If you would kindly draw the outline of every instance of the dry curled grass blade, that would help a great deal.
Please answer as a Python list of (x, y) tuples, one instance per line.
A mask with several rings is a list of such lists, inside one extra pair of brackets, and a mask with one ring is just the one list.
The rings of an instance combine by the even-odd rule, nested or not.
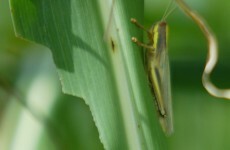
[(199, 14), (195, 12), (191, 9), (181, 0), (176, 0), (177, 3), (182, 10), (190, 17), (191, 17), (194, 22), (199, 26), (208, 42), (208, 54), (206, 62), (204, 71), (202, 77), (202, 81), (203, 85), (208, 92), (212, 95), (216, 97), (221, 98), (230, 99), (230, 89), (221, 89), (215, 86), (212, 82), (210, 78), (210, 76), (218, 60), (218, 43), (214, 34), (209, 27), (205, 21)]

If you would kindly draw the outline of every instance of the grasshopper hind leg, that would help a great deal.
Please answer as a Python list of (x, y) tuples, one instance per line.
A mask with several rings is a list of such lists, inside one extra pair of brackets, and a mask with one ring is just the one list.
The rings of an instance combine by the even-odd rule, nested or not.
[(152, 85), (150, 77), (149, 80), (149, 85), (151, 89), (151, 92), (154, 94), (152, 94), (154, 98), (154, 100), (153, 100), (156, 106), (158, 114), (161, 118), (166, 118), (167, 116), (166, 110), (163, 108), (161, 108), (157, 100), (156, 93), (155, 95), (154, 87)]

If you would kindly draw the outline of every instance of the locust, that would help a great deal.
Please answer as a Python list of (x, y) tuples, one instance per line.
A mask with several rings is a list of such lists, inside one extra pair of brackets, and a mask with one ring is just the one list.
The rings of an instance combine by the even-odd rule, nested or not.
[(173, 9), (167, 13), (167, 9), (161, 21), (158, 22), (154, 24), (147, 30), (139, 23), (138, 23), (136, 19), (132, 18), (131, 17), (131, 22), (140, 28), (147, 32), (149, 43), (145, 44), (139, 41), (136, 37), (132, 37), (132, 41), (145, 49), (145, 54), (144, 58), (145, 62), (145, 66), (149, 82), (150, 87), (158, 113), (160, 123), (164, 132), (168, 135), (172, 134), (173, 132), (172, 100), (171, 95), (170, 67), (167, 48), (168, 38), (168, 25), (165, 19), (172, 11)]

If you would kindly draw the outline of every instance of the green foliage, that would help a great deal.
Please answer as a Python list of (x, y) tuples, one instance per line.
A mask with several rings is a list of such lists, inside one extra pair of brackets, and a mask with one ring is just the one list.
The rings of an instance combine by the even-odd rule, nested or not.
[[(150, 146), (147, 148), (178, 150), (205, 150), (228, 149), (230, 134), (229, 126), (230, 102), (214, 98), (207, 93), (200, 82), (206, 55), (206, 42), (196, 25), (177, 9), (167, 20), (169, 27), (169, 49), (171, 64), (172, 86), (175, 132), (170, 138), (165, 138), (158, 124), (150, 92), (148, 87), (139, 49), (129, 41), (132, 35), (141, 37), (141, 31), (129, 23), (129, 18), (134, 17), (143, 22), (142, 1), (116, 1), (116, 6), (114, 10), (114, 16), (107, 41), (103, 40), (109, 16), (111, 4), (103, 1), (71, 1), (19, 0), (11, 1), (11, 10), (14, 16), (15, 28), (19, 36), (25, 36), (29, 39), (47, 46), (51, 49), (56, 68), (61, 78), (63, 90), (70, 95), (60, 94), (60, 84), (47, 49), (14, 37), (8, 7), (7, 0), (2, 0), (0, 4), (0, 85), (0, 149), (30, 149), (55, 149), (65, 146), (69, 149), (103, 149), (101, 142), (107, 147), (112, 147), (111, 149), (123, 148), (140, 145), (138, 142), (143, 142), (143, 147)], [(219, 1), (213, 0), (203, 1), (188, 1), (190, 6), (202, 14), (213, 29), (219, 41), (220, 49), (220, 61), (212, 77), (213, 81), (220, 86), (229, 88), (229, 52), (228, 48), (229, 34), (229, 25), (228, 16), (230, 3), (223, 0)], [(167, 1), (157, 0), (145, 2), (146, 18), (146, 28), (160, 19), (167, 5)], [(24, 94), (29, 105), (25, 107), (13, 96), (6, 92), (6, 87), (2, 85), (2, 79)], [(118, 94), (126, 87), (130, 87), (127, 95), (122, 97)], [(117, 51), (113, 53), (110, 40), (112, 38)], [(29, 94), (38, 100), (27, 100)], [(34, 116), (28, 109), (32, 110), (41, 117)], [(38, 90), (31, 94), (33, 87)], [(137, 143), (131, 145), (136, 138)], [(142, 123), (139, 130), (138, 123)], [(99, 130), (95, 127), (96, 123)]]
[[(16, 0), (11, 0), (11, 7), (14, 25), (17, 36), (45, 45), (51, 49), (54, 60), (62, 86), (63, 92), (70, 95), (82, 98), (89, 107), (96, 125), (99, 131), (99, 137), (105, 149), (161, 149), (166, 147), (165, 140), (156, 115), (152, 96), (150, 92), (141, 57), (137, 47), (131, 41), (132, 35), (140, 35), (141, 31), (137, 34), (133, 29), (138, 30), (129, 21), (131, 17), (143, 18), (143, 11), (138, 12), (134, 10), (143, 10), (143, 1), (125, 1), (117, 0), (115, 2), (111, 25), (109, 26), (108, 20), (112, 5), (103, 1), (80, 0), (78, 1), (64, 1), (60, 0), (56, 1)], [(107, 38), (102, 40), (105, 33)], [(108, 25), (108, 33), (105, 31)]]

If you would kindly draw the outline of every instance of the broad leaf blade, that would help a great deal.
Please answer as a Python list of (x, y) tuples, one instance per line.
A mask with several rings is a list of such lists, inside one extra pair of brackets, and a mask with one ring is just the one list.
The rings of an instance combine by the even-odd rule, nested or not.
[[(83, 98), (90, 108), (96, 125), (99, 131), (101, 141), (106, 149), (159, 149), (165, 146), (164, 138), (155, 112), (154, 104), (145, 73), (139, 50), (130, 40), (133, 35), (140, 35), (141, 31), (134, 33), (132, 29), (138, 30), (129, 22), (130, 17), (143, 18), (143, 1), (129, 1), (116, 0), (113, 15), (113, 23), (105, 42), (103, 38), (109, 18), (110, 10), (112, 2), (85, 0), (70, 1), (56, 0), (11, 0), (11, 4), (12, 14), (17, 35), (26, 39), (45, 45), (51, 49), (64, 92), (71, 95)], [(138, 12), (134, 10), (142, 10)]]

